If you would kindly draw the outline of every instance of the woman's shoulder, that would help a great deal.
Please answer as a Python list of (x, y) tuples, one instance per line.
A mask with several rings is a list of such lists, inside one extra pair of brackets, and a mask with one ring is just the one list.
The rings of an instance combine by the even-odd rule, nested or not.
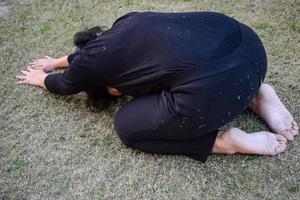
[(128, 25), (129, 24), (140, 23), (153, 22), (151, 21), (159, 22), (162, 20), (172, 21), (173, 20), (179, 21), (186, 20), (199, 21), (208, 19), (209, 20), (216, 20), (221, 21), (225, 19), (226, 18), (228, 19), (232, 17), (230, 17), (225, 14), (219, 12), (213, 11), (199, 11), (177, 12), (167, 12), (147, 11), (144, 11), (140, 12), (130, 12), (118, 18), (117, 19), (113, 24), (113, 26), (120, 24), (124, 24)]
[(113, 24), (113, 26), (120, 22), (121, 21), (125, 20), (126, 19), (131, 19), (131, 17), (135, 15), (141, 13), (139, 12), (130, 12), (126, 14), (121, 16), (122, 17), (117, 18)]

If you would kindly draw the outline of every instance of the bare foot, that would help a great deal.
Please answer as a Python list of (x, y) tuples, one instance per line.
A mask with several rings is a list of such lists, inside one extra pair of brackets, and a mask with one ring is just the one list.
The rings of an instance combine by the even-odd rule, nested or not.
[(213, 147), (212, 152), (215, 153), (221, 153), (230, 154), (239, 153), (246, 154), (269, 155), (276, 155), (285, 151), (286, 147), (287, 139), (281, 135), (263, 131), (250, 134), (248, 134), (241, 130), (237, 128), (231, 128), (224, 132), (219, 132)]
[(267, 124), (274, 133), (280, 134), (286, 137), (290, 141), (294, 140), (294, 136), (298, 135), (299, 129), (298, 125), (294, 120), (291, 114), (285, 107), (280, 100), (275, 91), (269, 84), (262, 84), (257, 94), (250, 104), (249, 107), (252, 111), (259, 115)]

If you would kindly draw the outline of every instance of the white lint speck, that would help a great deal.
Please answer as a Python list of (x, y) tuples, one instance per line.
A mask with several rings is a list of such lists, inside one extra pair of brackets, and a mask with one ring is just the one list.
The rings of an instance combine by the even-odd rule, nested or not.
[(201, 124), (198, 128), (198, 129), (202, 128), (206, 126), (205, 124)]

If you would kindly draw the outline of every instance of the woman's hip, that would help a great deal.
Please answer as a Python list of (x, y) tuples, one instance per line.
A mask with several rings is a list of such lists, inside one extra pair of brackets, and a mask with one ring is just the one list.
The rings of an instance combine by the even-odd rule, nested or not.
[(177, 111), (187, 117), (192, 118), (199, 122), (199, 124), (205, 124), (213, 122), (215, 123), (215, 129), (222, 126), (236, 117), (244, 110), (245, 110), (250, 102), (254, 97), (258, 90), (261, 84), (261, 79), (256, 70), (252, 68), (250, 60), (247, 64), (245, 61), (245, 66), (238, 67), (231, 70), (225, 71), (205, 78), (191, 81), (170, 90), (173, 92)]
[(255, 31), (248, 26), (242, 23), (238, 22), (240, 26), (242, 36), (241, 38), (241, 42), (239, 47), (238, 50), (246, 56), (252, 63), (252, 65), (260, 76), (261, 83), (264, 79), (267, 71), (267, 55), (263, 44), (261, 40)]

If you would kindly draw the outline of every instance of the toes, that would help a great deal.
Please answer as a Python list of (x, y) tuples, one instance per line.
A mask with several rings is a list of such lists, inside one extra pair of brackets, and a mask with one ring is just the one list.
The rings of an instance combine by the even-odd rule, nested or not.
[(292, 123), (292, 128), (296, 131), (298, 132), (299, 130), (299, 128), (296, 122), (294, 120)]
[(276, 134), (275, 136), (278, 142), (282, 142), (286, 144), (287, 143), (287, 139), (283, 136), (279, 134)]
[(294, 136), (298, 135), (299, 131), (299, 128), (296, 122), (297, 121), (292, 121), (291, 124), (292, 124), (292, 128), (291, 131), (294, 135)]
[(297, 121), (292, 121), (292, 125), (294, 126), (298, 126), (296, 122)]
[(300, 131), (299, 130), (298, 126), (292, 126), (292, 129), (296, 131)]
[(291, 124), (292, 120), (293, 119), (289, 119), (287, 118), (284, 122), (284, 124), (283, 122), (284, 127), (288, 128), (292, 127), (292, 122)]
[(291, 129), (291, 133), (292, 132), (294, 136), (298, 135), (298, 131), (296, 130)]
[(292, 127), (295, 131), (299, 131), (299, 130), (298, 126), (292, 126)]
[(275, 155), (283, 152), (286, 150), (286, 144), (284, 143), (279, 143), (279, 144), (275, 149), (275, 153), (274, 151)]
[(285, 130), (287, 131), (281, 131), (279, 134), (283, 136), (289, 141), (293, 141), (294, 140), (294, 136), (292, 132)]

